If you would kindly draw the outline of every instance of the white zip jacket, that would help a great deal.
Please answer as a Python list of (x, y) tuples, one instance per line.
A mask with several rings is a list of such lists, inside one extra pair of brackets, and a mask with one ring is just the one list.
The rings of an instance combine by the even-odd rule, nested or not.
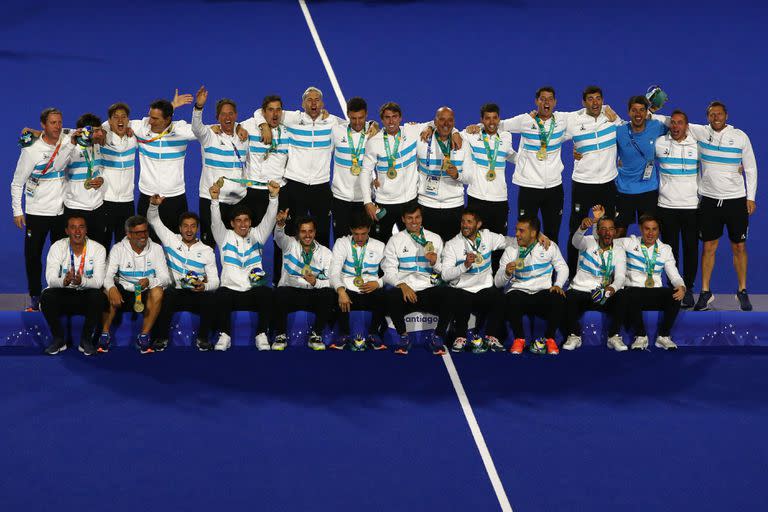
[(176, 289), (183, 289), (182, 282), (189, 271), (195, 272), (200, 279), (207, 278), (205, 285), (205, 291), (215, 291), (219, 285), (219, 279), (214, 252), (212, 248), (198, 240), (191, 247), (183, 242), (180, 234), (174, 233), (164, 225), (160, 218), (158, 206), (150, 204), (147, 213), (147, 219), (162, 243), (172, 280)]
[[(83, 274), (79, 287), (71, 283), (66, 288), (82, 290), (83, 289), (100, 289), (104, 283), (106, 264), (106, 249), (98, 242), (88, 239), (85, 246), (85, 252), (79, 256), (74, 255), (74, 267), (76, 274), (83, 263)], [(63, 238), (53, 243), (50, 247), (46, 260), (46, 281), (49, 288), (64, 288), (63, 281), (72, 266), (72, 257), (70, 247), (69, 238)], [(85, 257), (85, 263), (81, 262)]]
[(519, 246), (514, 238), (508, 237), (508, 246), (502, 255), (499, 268), (496, 273), (494, 280), (495, 287), (503, 288), (505, 294), (512, 290), (519, 290), (531, 294), (553, 287), (553, 270), (556, 274), (554, 285), (562, 288), (569, 274), (569, 269), (557, 245), (553, 241), (546, 250), (539, 243), (524, 259), (524, 268), (520, 270), (515, 270), (511, 276), (506, 276), (506, 265), (517, 260), (519, 253)]
[[(361, 132), (354, 131), (346, 123), (335, 126), (332, 130), (334, 149), (334, 170), (331, 188), (334, 197), (341, 200), (351, 202), (361, 202), (363, 198), (361, 183), (362, 172), (356, 176), (351, 173), (353, 151), (350, 147), (350, 142), (355, 151), (360, 147), (358, 164), (362, 170), (365, 152), (367, 123)], [(370, 189), (370, 181), (367, 185)]]
[(120, 137), (113, 132), (107, 131), (105, 144), (101, 148), (101, 160), (103, 168), (102, 172), (105, 182), (101, 187), (104, 191), (104, 200), (111, 202), (134, 202), (134, 194), (135, 163), (137, 150), (137, 143), (135, 137), (124, 136)]
[[(467, 239), (460, 233), (445, 243), (442, 256), (442, 279), (447, 282), (450, 286), (474, 293), (486, 288), (494, 286), (491, 264), (492, 252), (506, 247), (507, 241), (505, 236), (493, 232), (482, 228), (479, 232), (481, 239), (480, 243), (474, 248), (475, 241)], [(466, 254), (479, 252), (483, 259), (481, 263), (475, 262), (469, 269), (465, 266)]]
[(582, 155), (581, 160), (574, 160), (572, 181), (587, 184), (601, 184), (610, 182), (618, 176), (617, 163), (616, 132), (617, 128), (622, 122), (619, 117), (611, 123), (602, 111), (596, 119), (588, 114), (585, 108), (570, 114), (566, 136), (567, 139), (573, 139), (574, 149)]
[(137, 140), (140, 166), (139, 187), (140, 192), (149, 196), (157, 194), (167, 197), (175, 197), (185, 193), (184, 166), (188, 143), (196, 138), (189, 124), (182, 120), (172, 122), (168, 128), (169, 132), (157, 140), (149, 141), (162, 134), (152, 132), (147, 118), (129, 121)]
[(384, 283), (393, 286), (404, 283), (417, 292), (435, 286), (436, 282), (432, 279), (432, 274), (441, 272), (442, 268), (441, 260), (443, 249), (443, 242), (439, 235), (424, 228), (423, 235), (427, 242), (432, 242), (437, 256), (437, 263), (433, 267), (425, 257), (425, 247), (416, 242), (406, 230), (401, 231), (391, 237), (385, 247), (384, 256), (381, 266), (384, 276)]
[(63, 163), (67, 181), (64, 200), (64, 206), (68, 208), (89, 211), (95, 210), (103, 204), (106, 181), (97, 189), (85, 189), (85, 182), (87, 178), (88, 166), (86, 159), (86, 151), (92, 163), (92, 178), (103, 177), (103, 170), (100, 146), (95, 144), (90, 149), (77, 144), (73, 144), (67, 139), (61, 150), (64, 155)]
[(697, 142), (689, 133), (681, 142), (675, 141), (672, 137), (670, 132), (665, 135), (657, 138), (655, 145), (656, 159), (658, 164), (660, 180), (658, 206), (666, 208), (683, 209), (696, 209), (699, 203), (698, 188), (699, 175), (698, 170), (699, 160)]
[[(343, 287), (350, 291), (360, 293), (360, 289), (353, 282), (356, 275), (352, 246), (354, 242), (352, 236), (349, 235), (336, 240), (332, 252), (332, 258), (330, 270), (330, 285), (334, 290)], [(381, 262), (384, 256), (385, 244), (378, 240), (369, 238), (365, 248), (365, 252), (363, 256), (363, 266), (361, 276), (366, 282), (375, 281), (379, 284), (379, 287), (383, 287), (383, 279), (379, 277), (379, 273)], [(358, 246), (356, 248), (359, 259), (362, 253), (362, 248)]]
[[(697, 139), (699, 148), (699, 156), (701, 163), (701, 178), (699, 188), (700, 195), (716, 199), (734, 199), (746, 196), (747, 199), (754, 201), (756, 196), (757, 182), (757, 166), (755, 157), (749, 137), (742, 131), (727, 124), (720, 132), (716, 132), (709, 126), (689, 124), (689, 132)], [(740, 169), (743, 165), (743, 177)]]
[[(229, 178), (241, 179), (245, 178), (245, 168), (248, 158), (248, 142), (240, 140), (236, 133), (238, 124), (235, 122), (235, 130), (231, 136), (223, 132), (216, 134), (211, 129), (211, 125), (207, 126), (202, 123), (202, 111), (193, 107), (191, 130), (200, 143), (202, 158), (202, 169), (199, 184), (199, 197), (211, 200), (209, 188), (222, 176)], [(232, 205), (241, 201), (246, 195), (246, 187), (241, 184), (225, 180), (219, 196), (219, 201), (225, 204)]]
[[(457, 179), (452, 178), (442, 169), (442, 165), (444, 156), (438, 144), (436, 134), (433, 134), (428, 143), (418, 140), (417, 145), (418, 168), (419, 174), (419, 184), (418, 201), (422, 206), (439, 209), (454, 208), (464, 206), (464, 184), (461, 177), (463, 170), (463, 162), (464, 158), (459, 155), (464, 152), (461, 150), (458, 155), (456, 151), (450, 150), (449, 156), (453, 165), (457, 168), (459, 174)], [(447, 143), (451, 144), (450, 136)]]
[[(25, 196), (26, 213), (34, 215), (47, 216), (57, 216), (63, 213), (63, 202), (65, 190), (65, 173), (60, 163), (57, 170), (53, 169), (56, 163), (63, 161), (61, 149), (63, 142), (71, 136), (63, 131), (58, 143), (54, 145), (47, 144), (41, 136), (32, 145), (22, 149), (11, 184), (11, 193), (13, 216), (23, 216), (25, 212), (22, 206), (22, 196)], [(59, 146), (59, 152), (53, 156)]]
[(604, 252), (601, 261), (599, 243), (594, 236), (585, 236), (586, 230), (579, 229), (574, 234), (572, 241), (573, 246), (579, 250), (577, 272), (569, 288), (584, 292), (590, 292), (603, 285), (603, 260), (607, 266), (610, 259), (610, 268), (607, 274), (612, 277), (609, 285), (617, 292), (624, 286), (626, 274), (626, 256), (623, 247), (614, 243), (611, 248)]
[(464, 144), (463, 148), (465, 152), (463, 171), (460, 175), (462, 182), (468, 185), (467, 196), (486, 201), (508, 201), (508, 195), (506, 177), (506, 161), (515, 163), (517, 154), (512, 147), (512, 138), (510, 132), (498, 132), (494, 135), (487, 138), (491, 156), (495, 151), (497, 137), (499, 144), (496, 155), (494, 171), (496, 175), (495, 179), (489, 181), (486, 176), (490, 165), (489, 154), (483, 141), (485, 135), (484, 131), (474, 135), (468, 134), (465, 129), (461, 134)]
[[(626, 277), (624, 287), (645, 287), (647, 262), (641, 248), (642, 239), (632, 234), (631, 236), (614, 240), (614, 246), (622, 247), (626, 253)], [(680, 275), (670, 246), (657, 240), (658, 253), (653, 270), (654, 288), (663, 287), (662, 272), (665, 272), (671, 284), (675, 287), (684, 286), (684, 282)], [(649, 258), (653, 257), (654, 247), (646, 248)]]
[[(288, 160), (284, 175), (286, 179), (290, 179), (304, 184), (311, 185), (326, 183), (330, 181), (330, 166), (333, 149), (332, 128), (346, 121), (330, 114), (325, 120), (320, 116), (314, 120), (307, 114), (301, 111), (284, 111), (282, 122), (289, 136), (288, 155)], [(253, 112), (257, 126), (265, 122), (261, 109)]]
[[(379, 132), (367, 141), (360, 182), (363, 203), (372, 203), (372, 183), (377, 178), (379, 182), (379, 188), (375, 189), (375, 199), (377, 204), (398, 204), (407, 202), (416, 198), (419, 190), (416, 147), (422, 132), (428, 123), (401, 126), (399, 131), (400, 141), (395, 160), (395, 168), (398, 175), (393, 179), (387, 177), (388, 163), (387, 154), (384, 142), (385, 130)], [(387, 135), (391, 152), (395, 150), (395, 137)]]
[(246, 178), (255, 182), (250, 188), (267, 190), (269, 181), (277, 181), (281, 186), (285, 186), (284, 174), (288, 159), (289, 137), (285, 126), (281, 125), (272, 129), (272, 137), (276, 145), (273, 151), (269, 151), (272, 147), (263, 144), (260, 129), (253, 117), (242, 123), (242, 127), (249, 132), (248, 161), (246, 168)]
[(218, 200), (211, 200), (211, 223), (213, 235), (220, 252), (222, 269), (220, 286), (237, 291), (249, 291), (253, 286), (249, 277), (251, 272), (262, 277), (262, 282), (265, 275), (263, 259), (263, 248), (268, 240), (275, 222), (277, 211), (278, 199), (270, 197), (267, 210), (259, 225), (251, 228), (246, 237), (241, 237), (224, 225), (221, 216)]
[(317, 278), (314, 286), (303, 278), (303, 269), (305, 265), (303, 258), (304, 252), (300, 243), (296, 238), (286, 235), (283, 227), (275, 226), (274, 233), (275, 241), (283, 253), (283, 266), (278, 286), (285, 286), (304, 289), (330, 288), (330, 273), (332, 258), (331, 250), (315, 241), (313, 247), (313, 252), (309, 264), (312, 272)]
[(147, 245), (141, 253), (136, 253), (131, 246), (129, 240), (126, 236), (118, 243), (114, 245), (110, 251), (104, 281), (104, 288), (108, 291), (118, 283), (127, 291), (131, 292), (140, 279), (145, 278), (149, 279), (149, 288), (159, 287), (164, 288), (171, 284), (171, 280), (166, 263), (165, 256), (161, 245), (155, 243), (148, 239)]
[(518, 186), (543, 189), (556, 187), (562, 183), (562, 172), (564, 168), (561, 157), (561, 145), (568, 138), (567, 131), (571, 114), (562, 112), (554, 112), (552, 116), (544, 122), (544, 129), (548, 134), (553, 122), (555, 124), (547, 148), (547, 157), (540, 161), (536, 156), (541, 144), (538, 123), (528, 114), (522, 114), (500, 122), (499, 131), (507, 131), (521, 135), (516, 164), (512, 182)]

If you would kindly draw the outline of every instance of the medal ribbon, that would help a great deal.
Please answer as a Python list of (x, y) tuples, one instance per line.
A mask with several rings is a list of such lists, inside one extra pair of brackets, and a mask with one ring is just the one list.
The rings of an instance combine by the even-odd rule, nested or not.
[(254, 180), (238, 178), (234, 178), (224, 177), (224, 179), (232, 182), (240, 184), (247, 187), (254, 186), (266, 186), (267, 184), (266, 182), (262, 183)]
[(435, 134), (435, 138), (442, 153), (444, 157), (450, 157), (451, 145), (450, 136), (446, 143), (443, 143), (437, 135), (438, 134)]
[(243, 170), (245, 164), (242, 158), (241, 157), (239, 152), (234, 142), (230, 141), (232, 145), (234, 152), (240, 166), (240, 169)]
[(172, 129), (172, 122), (163, 132), (156, 136), (152, 138), (148, 139), (143, 139), (137, 136), (136, 135), (136, 140), (141, 143), (148, 143), (153, 142), (159, 140), (165, 136), (165, 135), (169, 134)]
[(414, 234), (409, 232), (409, 234), (413, 240), (417, 243), (422, 246), (424, 246), (428, 243), (424, 235), (424, 232), (422, 227), (419, 234), (419, 235)]
[(495, 139), (493, 152), (491, 152), (487, 133), (483, 130), (482, 134), (482, 138), (484, 145), (489, 164), (489, 170), (494, 172), (496, 165), (496, 160), (500, 143), (500, 138), (498, 134), (499, 133), (495, 134)]
[(81, 146), (83, 151), (84, 158), (87, 164), (86, 181), (90, 180), (93, 175), (93, 159), (90, 155), (87, 147)]
[(518, 247), (518, 258), (519, 260), (523, 260), (530, 254), (537, 244), (536, 240), (535, 242), (526, 248), (524, 248)]
[(52, 165), (54, 160), (58, 153), (62, 144), (61, 140), (57, 145), (54, 151), (46, 165), (44, 169), (41, 171), (41, 175), (45, 175), (46, 173)]
[(312, 246), (311, 246), (309, 251), (304, 251), (303, 246), (301, 249), (301, 254), (303, 262), (305, 267), (307, 266), (311, 266), (310, 264), (312, 260), (314, 252), (314, 242)]
[(361, 247), (361, 251), (359, 256), (358, 256), (356, 244), (353, 239), (351, 242), (354, 267), (356, 276), (361, 276), (362, 274), (364, 259), (367, 247), (367, 243)]
[(355, 164), (359, 164), (360, 155), (362, 151), (363, 145), (365, 138), (365, 134), (361, 132), (360, 137), (357, 148), (354, 147), (351, 128), (348, 125), (347, 130), (347, 135), (349, 148), (351, 152), (353, 165)]
[[(87, 239), (83, 247), (83, 251), (79, 267), (77, 273), (82, 276), (84, 271), (84, 266), (86, 257)], [(70, 242), (70, 261), (71, 265), (70, 268), (74, 270), (75, 264), (74, 253)]]
[(482, 242), (481, 236), (482, 235), (478, 232), (475, 237), (474, 243), (470, 240), (465, 238), (469, 244), (473, 253), (474, 251), (475, 253), (479, 252), (479, 248)]
[(546, 150), (548, 146), (550, 140), (556, 123), (553, 115), (551, 118), (551, 124), (547, 133), (544, 122), (537, 114), (536, 119), (539, 129), (541, 148)]
[(654, 245), (653, 249), (653, 253), (651, 258), (649, 258), (648, 253), (646, 247), (642, 242), (640, 246), (645, 259), (646, 274), (649, 278), (653, 278), (654, 274), (656, 260), (659, 253), (658, 246), (658, 240)]
[(277, 150), (279, 142), (281, 135), (281, 128), (279, 124), (276, 129), (277, 129), (277, 137), (272, 137), (268, 151), (268, 153), (275, 153)]
[(383, 138), (385, 149), (387, 156), (389, 167), (394, 168), (396, 164), (397, 155), (401, 139), (399, 130), (398, 133), (395, 137), (395, 141), (394, 150), (390, 152), (390, 147), (388, 137), (390, 136), (386, 133), (384, 133)]
[[(598, 250), (601, 262), (601, 272), (603, 279), (603, 284), (608, 285), (610, 281), (610, 276), (612, 272), (613, 268), (613, 253), (612, 248), (605, 251)], [(609, 253), (608, 254), (607, 259), (607, 264), (604, 256), (605, 252)]]

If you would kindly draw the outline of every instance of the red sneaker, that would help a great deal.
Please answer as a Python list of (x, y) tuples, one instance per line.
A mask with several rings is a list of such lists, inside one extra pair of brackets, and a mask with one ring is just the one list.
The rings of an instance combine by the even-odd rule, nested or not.
[(515, 339), (514, 339), (513, 343), (509, 351), (513, 354), (521, 354), (523, 351), (525, 347), (525, 339), (519, 338)]
[(559, 353), (559, 349), (557, 344), (555, 340), (551, 338), (547, 338), (546, 340), (546, 344), (547, 354), (550, 355), (558, 355)]

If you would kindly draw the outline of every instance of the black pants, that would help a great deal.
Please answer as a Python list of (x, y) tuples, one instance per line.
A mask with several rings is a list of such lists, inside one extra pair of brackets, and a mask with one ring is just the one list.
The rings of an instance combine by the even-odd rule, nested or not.
[(646, 336), (642, 311), (663, 311), (663, 319), (659, 327), (658, 336), (669, 336), (673, 325), (679, 313), (681, 302), (673, 299), (674, 289), (668, 287), (652, 288), (628, 287), (624, 289), (626, 296), (626, 315), (628, 327), (634, 331), (636, 336)]
[(191, 290), (172, 288), (170, 287), (165, 289), (164, 297), (160, 315), (157, 320), (158, 324), (157, 331), (162, 338), (168, 338), (172, 319), (173, 313), (180, 311), (187, 311), (198, 314), (200, 318), (200, 326), (198, 331), (197, 338), (203, 340), (207, 340), (209, 335), (216, 302), (214, 292), (196, 292)]
[(286, 333), (287, 316), (289, 312), (302, 310), (311, 312), (315, 314), (315, 319), (312, 329), (315, 333), (321, 334), (327, 324), (335, 305), (336, 299), (336, 292), (330, 288), (306, 289), (284, 286), (275, 288), (275, 312), (273, 318), (273, 331), (277, 335)]
[[(215, 241), (212, 233), (211, 226), (212, 219), (211, 214), (211, 200), (200, 197), (199, 202), (200, 232), (200, 238), (202, 242), (211, 247), (215, 247)], [(232, 205), (219, 202), (219, 209), (223, 224), (229, 229), (231, 228), (230, 223), (232, 210), (238, 205), (243, 202)]]
[(544, 318), (546, 323), (545, 338), (554, 338), (560, 324), (565, 305), (565, 298), (559, 294), (544, 290), (532, 294), (519, 290), (511, 290), (505, 296), (505, 315), (511, 325), (515, 339), (525, 338), (522, 319), (523, 314), (530, 314), (539, 316)]
[(496, 233), (503, 235), (508, 235), (508, 226), (509, 204), (507, 201), (486, 201), (469, 196), (467, 207), (478, 212), (481, 218), (483, 223), (482, 227)]
[(67, 220), (70, 216), (75, 215), (81, 216), (85, 219), (87, 228), (87, 234), (89, 238), (107, 247), (106, 232), (106, 221), (104, 204), (95, 210), (88, 210), (72, 209), (65, 206), (64, 213), (64, 226), (66, 227)]
[(379, 207), (386, 210), (386, 214), (381, 219), (377, 221), (373, 228), (372, 237), (386, 244), (392, 236), (392, 230), (395, 224), (401, 232), (405, 227), (402, 221), (403, 210), (408, 206), (416, 204), (416, 199), (404, 203), (386, 204), (377, 203)]
[(474, 313), (476, 317), (476, 328), (478, 332), (485, 322), (486, 327), (485, 331), (486, 335), (493, 336), (503, 341), (503, 330), (504, 298), (501, 289), (493, 287), (489, 287), (474, 293), (463, 290), (459, 290), (458, 304), (461, 304), (456, 309), (454, 325), (456, 336), (462, 336), (466, 333), (470, 314)]
[(576, 275), (578, 262), (578, 251), (571, 242), (573, 236), (579, 227), (583, 219), (591, 215), (591, 208), (596, 205), (602, 205), (605, 209), (605, 218), (614, 219), (617, 199), (617, 192), (614, 181), (601, 184), (586, 184), (573, 181), (572, 186), (571, 209), (569, 223), (569, 234), (567, 244), (567, 260), (571, 278)]
[(536, 216), (541, 212), (542, 228), (542, 232), (556, 244), (558, 240), (562, 217), (564, 198), (564, 194), (562, 184), (556, 187), (547, 189), (540, 189), (525, 187), (519, 187), (518, 204), (518, 218), (525, 216)]
[(106, 243), (105, 247), (108, 251), (113, 242), (116, 243), (122, 240), (125, 236), (125, 221), (130, 217), (135, 215), (135, 206), (133, 201), (127, 202), (113, 202), (105, 201), (102, 206), (104, 208), (105, 228), (105, 239)]
[[(185, 193), (180, 195), (171, 197), (166, 197), (159, 207), (159, 215), (162, 222), (168, 229), (175, 233), (179, 233), (179, 220), (181, 215), (189, 210)], [(139, 198), (137, 210), (138, 214), (146, 217), (147, 212), (150, 202), (150, 196), (141, 193)], [(153, 241), (157, 243), (161, 243), (158, 237), (150, 227), (150, 233)]]
[(579, 321), (584, 312), (589, 310), (606, 312), (609, 317), (608, 336), (620, 334), (621, 325), (623, 324), (626, 311), (626, 305), (625, 303), (626, 295), (622, 289), (613, 295), (602, 305), (594, 303), (591, 297), (591, 293), (570, 289), (566, 293), (566, 326), (563, 333), (564, 335), (573, 334), (581, 337), (582, 332)]
[(63, 215), (51, 216), (44, 216), (28, 214), (25, 217), (26, 227), (24, 245), (25, 266), (28, 286), (30, 296), (40, 296), (42, 288), (42, 255), (46, 238), (49, 237), (51, 244), (65, 236), (64, 229), (65, 228)]
[(236, 311), (249, 311), (258, 312), (259, 316), (257, 334), (268, 333), (273, 313), (275, 294), (272, 288), (265, 286), (258, 286), (246, 291), (237, 291), (224, 287), (218, 287), (214, 298), (216, 305), (216, 327), (221, 333), (231, 334), (231, 312)]
[(432, 208), (421, 206), (423, 219), (423, 227), (438, 234), (444, 242), (445, 242), (456, 236), (460, 232), (461, 216), (464, 207), (460, 207), (441, 209)]
[(107, 304), (107, 298), (101, 289), (87, 289), (79, 290), (71, 288), (47, 288), (41, 294), (41, 309), (51, 331), (54, 340), (65, 340), (65, 335), (60, 316), (65, 315), (82, 314), (85, 318), (81, 334), (80, 340), (89, 340), (93, 338), (96, 329), (101, 319), (101, 315)]
[(435, 286), (416, 292), (417, 302), (413, 303), (404, 301), (401, 289), (396, 287), (386, 291), (387, 308), (391, 319), (398, 334), (403, 334), (407, 332), (404, 318), (407, 313), (418, 311), (431, 313), (438, 316), (438, 322), (434, 333), (440, 336), (444, 336), (454, 317), (458, 304), (458, 289), (442, 286)]
[[(386, 317), (386, 301), (384, 289), (379, 288), (370, 293), (363, 294), (348, 290), (346, 291), (352, 302), (351, 306), (351, 310), (356, 310), (371, 311), (373, 315), (369, 332), (378, 334), (383, 336), (387, 329)], [(345, 335), (350, 335), (349, 314), (339, 311), (338, 314), (338, 325), (340, 334)]]
[(658, 190), (636, 194), (631, 194), (617, 193), (617, 200), (615, 222), (616, 227), (626, 228), (638, 221), (643, 214), (655, 214), (658, 201)]
[[(267, 211), (269, 200), (269, 191), (260, 189), (249, 188), (245, 199), (245, 203), (252, 212), (252, 226), (256, 226), (260, 224)], [(272, 283), (276, 286), (280, 278), (282, 266), (282, 252), (279, 248), (276, 243), (273, 243), (273, 268)], [(286, 207), (284, 195), (281, 193), (278, 198), (278, 209), (281, 210)]]
[(334, 197), (332, 202), (333, 206), (333, 228), (334, 238), (337, 239), (350, 233), (351, 225), (353, 218), (356, 214), (367, 217), (366, 211), (362, 202), (351, 202), (342, 200)]
[[(661, 237), (663, 241), (672, 247), (673, 254), (679, 268), (682, 263), (684, 282), (688, 290), (693, 290), (698, 268), (698, 217), (696, 209), (671, 209), (658, 207), (657, 212), (661, 225)], [(682, 262), (680, 256), (680, 241), (682, 237)]]
[(313, 217), (317, 223), (316, 241), (328, 248), (330, 239), (330, 223), (332, 196), (329, 182), (313, 185), (308, 185), (288, 179), (280, 194), (284, 201), (284, 207), (290, 209), (289, 216), (289, 221), (286, 227), (286, 234), (294, 235), (297, 229), (296, 222), (300, 217), (309, 215)]

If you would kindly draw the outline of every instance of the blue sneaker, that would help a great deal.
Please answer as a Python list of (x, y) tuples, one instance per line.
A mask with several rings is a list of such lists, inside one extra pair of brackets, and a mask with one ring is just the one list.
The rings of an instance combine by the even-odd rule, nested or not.
[(351, 351), (359, 352), (364, 351), (367, 349), (365, 337), (361, 334), (356, 334), (350, 343), (349, 347)]
[(25, 312), (36, 312), (40, 310), (40, 297), (38, 296), (30, 296), (30, 304), (26, 309), (25, 307)]
[(443, 355), (446, 353), (446, 349), (444, 341), (442, 337), (438, 335), (433, 333), (430, 343), (430, 347), (434, 355)]
[(349, 346), (350, 338), (349, 336), (343, 336), (337, 340), (332, 342), (328, 347), (334, 350), (343, 350)]
[(136, 341), (136, 345), (139, 350), (141, 354), (146, 354), (154, 352), (149, 334), (138, 334)]
[(481, 353), (487, 352), (488, 348), (486, 344), (484, 339), (472, 330), (467, 331), (467, 337), (471, 352), (476, 354)]
[(702, 291), (699, 295), (698, 299), (694, 307), (694, 311), (705, 311), (710, 309), (710, 305), (715, 301), (714, 297), (711, 291)]
[(753, 307), (751, 303), (746, 289), (739, 290), (736, 295), (736, 298), (740, 305), (741, 311), (752, 311)]
[(408, 354), (411, 345), (409, 337), (407, 333), (400, 335), (399, 341), (396, 346), (394, 351), (396, 354), (400, 354), (404, 355)]
[(109, 351), (111, 344), (111, 337), (108, 332), (104, 333), (103, 331), (99, 337), (97, 344), (97, 351), (100, 353), (106, 353)]
[(384, 350), (388, 349), (387, 345), (382, 341), (381, 337), (377, 334), (370, 334), (367, 338), (368, 347), (375, 351)]

